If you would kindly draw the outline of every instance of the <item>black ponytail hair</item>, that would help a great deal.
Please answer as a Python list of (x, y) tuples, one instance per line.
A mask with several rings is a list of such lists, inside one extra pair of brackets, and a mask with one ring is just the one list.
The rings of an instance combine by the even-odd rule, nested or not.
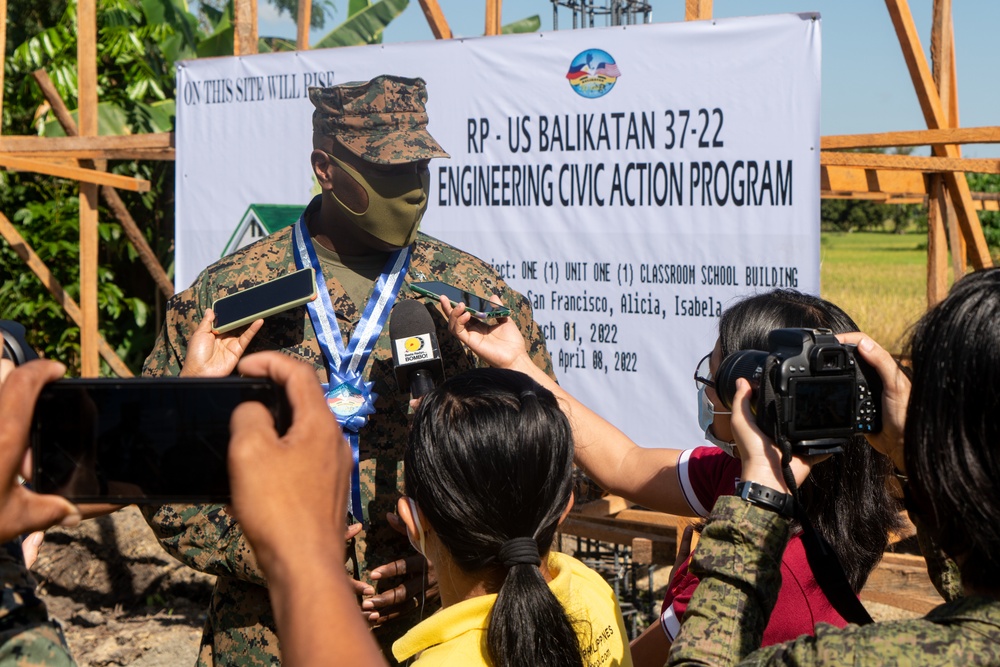
[(573, 442), (571, 429), (554, 396), (527, 376), (514, 371), (483, 368), (451, 378), (425, 397), (415, 416), (405, 457), (404, 477), (407, 496), (413, 497), (458, 567), (468, 573), (480, 573), (497, 599), (491, 611), (487, 639), (490, 660), (495, 667), (534, 665), (583, 667), (580, 643), (572, 622), (550, 589), (536, 564), (548, 554), (561, 516), (571, 499)]
[(975, 592), (996, 595), (1000, 592), (1000, 502), (996, 501), (1000, 472), (1000, 290), (1000, 268), (973, 272), (957, 281), (946, 298), (922, 317), (913, 330), (910, 346), (913, 374), (904, 433), (904, 456), (909, 481), (910, 511), (918, 514), (938, 545), (960, 563), (962, 584)]
[[(854, 436), (844, 447), (844, 451), (813, 467), (807, 482), (800, 490), (800, 497), (813, 527), (834, 548), (854, 593), (860, 593), (871, 572), (882, 558), (891, 532), (902, 527), (899, 516), (900, 504), (893, 496), (887, 482), (894, 469), (891, 461), (871, 447), (863, 436)], [(723, 357), (733, 352), (746, 349), (767, 350), (769, 331), (779, 328), (827, 328), (837, 334), (858, 331), (857, 325), (841, 308), (821, 298), (789, 289), (777, 289), (745, 298), (725, 310), (719, 322), (719, 338)]]

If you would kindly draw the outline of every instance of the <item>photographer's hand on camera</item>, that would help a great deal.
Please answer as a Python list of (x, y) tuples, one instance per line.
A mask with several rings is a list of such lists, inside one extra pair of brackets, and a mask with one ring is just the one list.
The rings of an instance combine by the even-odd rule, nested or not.
[[(750, 481), (784, 493), (790, 493), (782, 472), (780, 451), (773, 441), (764, 434), (758, 426), (751, 407), (753, 392), (749, 382), (741, 377), (736, 383), (731, 422), (732, 431), (742, 464), (741, 480)], [(802, 457), (794, 456), (791, 465), (796, 484), (801, 485), (808, 476), (815, 459), (824, 457)]]
[(882, 429), (880, 433), (866, 436), (870, 444), (878, 451), (890, 458), (899, 474), (905, 474), (905, 467), (903, 437), (907, 406), (910, 394), (910, 381), (888, 351), (863, 333), (856, 332), (837, 335), (840, 342), (856, 344), (858, 351), (869, 364), (876, 369), (883, 383), (882, 406)]
[(220, 377), (230, 375), (252, 340), (263, 324), (263, 319), (258, 319), (246, 327), (237, 335), (238, 330), (230, 333), (215, 334), (212, 329), (215, 317), (212, 308), (207, 308), (203, 318), (189, 340), (185, 360), (180, 373), (181, 377)]
[(80, 510), (60, 496), (36, 494), (18, 482), (18, 474), (22, 468), (27, 450), (31, 420), (38, 395), (45, 384), (62, 377), (66, 368), (60, 363), (51, 361), (33, 361), (10, 371), (0, 387), (0, 543), (21, 534), (44, 529), (56, 524), (75, 527), (81, 519)]

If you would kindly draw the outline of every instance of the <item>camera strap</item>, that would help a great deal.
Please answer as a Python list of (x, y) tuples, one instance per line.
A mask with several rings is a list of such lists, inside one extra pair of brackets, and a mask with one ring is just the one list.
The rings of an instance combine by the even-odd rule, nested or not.
[[(791, 443), (784, 433), (775, 433), (775, 441), (781, 451), (781, 463), (783, 477), (794, 498), (797, 511), (796, 518), (803, 530), (802, 541), (810, 568), (818, 584), (832, 606), (849, 623), (860, 625), (871, 624), (873, 620), (850, 584), (837, 554), (823, 536), (816, 531), (808, 517), (790, 466), (792, 455)], [(773, 393), (773, 382), (764, 382), (763, 406), (773, 406), (775, 412), (770, 423), (784, 424), (784, 404), (780, 397)], [(769, 360), (766, 372), (769, 378), (777, 362)]]
[(782, 469), (786, 483), (794, 496), (797, 512), (796, 519), (802, 528), (802, 542), (810, 568), (817, 583), (832, 606), (848, 623), (859, 625), (871, 624), (873, 620), (849, 582), (839, 557), (826, 539), (816, 531), (807, 515), (790, 467), (791, 445), (786, 438), (781, 438), (779, 445), (782, 451)]

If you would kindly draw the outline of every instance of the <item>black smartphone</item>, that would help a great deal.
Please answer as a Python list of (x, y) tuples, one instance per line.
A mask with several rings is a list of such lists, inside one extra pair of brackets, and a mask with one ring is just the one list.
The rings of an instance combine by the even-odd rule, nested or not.
[(486, 318), (496, 318), (510, 315), (510, 308), (492, 303), (489, 299), (460, 289), (451, 285), (437, 281), (428, 282), (410, 283), (410, 289), (422, 295), (438, 299), (443, 295), (447, 297), (453, 305), (464, 303), (467, 309), (475, 316)]
[(227, 502), (230, 496), (227, 463), (230, 413), (243, 401), (260, 401), (271, 411), (279, 434), (286, 432), (292, 415), (283, 388), (268, 379), (235, 377), (213, 378), (169, 378), (91, 379), (64, 379), (47, 384), (41, 391), (32, 419), (33, 487), (38, 492), (62, 495), (75, 502), (151, 503), (174, 502)]
[(215, 300), (212, 307), (215, 314), (213, 333), (223, 333), (251, 323), (256, 320), (296, 307), (315, 299), (317, 295), (314, 268), (308, 267), (255, 286)]

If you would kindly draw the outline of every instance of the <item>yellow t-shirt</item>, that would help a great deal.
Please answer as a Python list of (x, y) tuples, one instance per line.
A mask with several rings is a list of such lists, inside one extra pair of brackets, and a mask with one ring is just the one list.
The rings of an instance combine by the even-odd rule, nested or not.
[[(620, 608), (613, 590), (599, 575), (574, 558), (551, 550), (548, 559), (548, 566), (553, 578), (548, 585), (576, 625), (583, 653), (584, 667), (631, 667), (632, 663)], [(497, 596), (492, 594), (468, 599), (439, 611), (413, 628), (393, 644), (393, 654), (399, 662), (420, 654), (410, 667), (465, 666), (489, 665), (486, 643), (489, 613)]]

